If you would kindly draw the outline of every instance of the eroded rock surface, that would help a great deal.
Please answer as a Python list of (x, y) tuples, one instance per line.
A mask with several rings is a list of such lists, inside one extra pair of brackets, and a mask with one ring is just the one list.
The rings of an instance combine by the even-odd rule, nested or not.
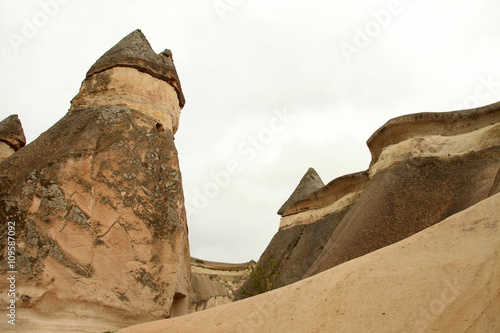
[(331, 236), (322, 253), (305, 276), (310, 276), (408, 237), (428, 227), (485, 199), (494, 193), (495, 180), (500, 168), (500, 102), (483, 108), (443, 113), (426, 113), (404, 116), (389, 121), (367, 141), (372, 153), (372, 162), (368, 171), (369, 181), (357, 202), (344, 218)]
[[(275, 260), (280, 274), (275, 287), (292, 283), (406, 238), (499, 192), (500, 174), (500, 102), (481, 108), (453, 112), (413, 114), (392, 119), (379, 129), (367, 142), (372, 154), (372, 161), (368, 170), (340, 177), (323, 186), (316, 184), (308, 194), (298, 196), (294, 193), (278, 212), (281, 216), (279, 231), (275, 235), (259, 260), (259, 264), (269, 271), (269, 260)], [(245, 286), (252, 285), (250, 280)]]
[[(36, 140), (3, 162), (0, 172), (0, 219), (16, 223), (18, 285), (16, 299), (20, 313), (24, 315), (19, 328), (28, 331), (42, 328), (64, 331), (85, 327), (91, 331), (111, 330), (135, 323), (187, 313), (190, 284), (190, 260), (182, 184), (174, 138), (183, 101), (182, 96), (171, 58), (155, 54), (142, 33), (138, 29), (122, 40), (96, 63), (88, 74), (68, 113), (58, 122)], [(0, 284), (2, 307), (7, 303), (5, 282), (6, 258), (1, 257), (2, 278)], [(6, 243), (2, 241), (0, 251), (4, 254)], [(6, 225), (2, 224), (2, 235), (6, 234)]]

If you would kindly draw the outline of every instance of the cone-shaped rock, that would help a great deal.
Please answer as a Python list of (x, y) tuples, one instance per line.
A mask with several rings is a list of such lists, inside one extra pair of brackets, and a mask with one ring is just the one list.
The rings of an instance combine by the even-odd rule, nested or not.
[[(317, 183), (319, 189), (313, 190), (309, 195), (299, 196), (297, 201), (289, 206), (286, 210), (286, 214), (280, 219), (280, 227), (261, 256), (258, 263), (264, 270), (269, 271), (271, 259), (276, 263), (276, 269), (279, 273), (272, 288), (278, 288), (301, 280), (322, 252), (326, 243), (344, 217), (353, 206), (363, 191), (368, 181), (368, 172), (360, 172), (343, 176), (333, 180), (324, 187)], [(252, 291), (254, 281), (252, 276), (244, 283), (243, 288), (248, 291)], [(307, 173), (314, 175), (314, 173), (310, 173), (311, 169)], [(245, 297), (241, 293), (239, 297)]]
[[(7, 270), (16, 270), (16, 304), (23, 315), (16, 328), (22, 331), (73, 331), (83, 329), (90, 331), (110, 331), (134, 323), (175, 316), (187, 312), (190, 283), (190, 262), (187, 227), (180, 170), (173, 136), (180, 112), (178, 88), (152, 70), (174, 70), (166, 61), (155, 68), (148, 62), (154, 53), (138, 30), (123, 40), (101, 59), (88, 74), (68, 113), (40, 137), (3, 162), (0, 171), (0, 203), (1, 235), (7, 235), (8, 226), (15, 227), (16, 247), (16, 262), (9, 268), (6, 241), (1, 242), (0, 290), (8, 291)], [(0, 297), (0, 306), (6, 308), (8, 300), (4, 292)], [(111, 61), (114, 54), (125, 61)]]
[(11, 115), (0, 122), (0, 162), (11, 155), (15, 152), (24, 147), (26, 143), (26, 139), (24, 133), (21, 123), (17, 115)]
[(315, 168), (309, 168), (304, 176), (303, 176), (298, 185), (292, 194), (288, 199), (281, 207), (278, 211), (278, 214), (284, 216), (288, 207), (299, 201), (313, 192), (324, 186), (324, 184), (320, 177), (314, 169)]
[(151, 46), (144, 35), (141, 30), (137, 29), (125, 37), (118, 43), (97, 60), (87, 73), (87, 79), (95, 74), (117, 66), (128, 67), (135, 68), (167, 82), (174, 87), (178, 95), (179, 103), (181, 108), (184, 106), (185, 102), (180, 83), (173, 61), (171, 51), (167, 49), (158, 55), (152, 50)]

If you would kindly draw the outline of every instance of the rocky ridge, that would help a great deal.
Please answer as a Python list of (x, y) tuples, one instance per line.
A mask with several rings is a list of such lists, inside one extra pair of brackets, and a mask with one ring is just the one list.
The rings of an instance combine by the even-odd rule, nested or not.
[(468, 110), (438, 113), (419, 113), (395, 118), (387, 122), (370, 137), (367, 143), (373, 157), (368, 170), (336, 178), (324, 186), (319, 186), (308, 194), (297, 195), (297, 189), (279, 211), (281, 218), (279, 230), (273, 238), (259, 260), (259, 264), (269, 270), (269, 260), (276, 260), (280, 273), (275, 288), (292, 283), (406, 238), (465, 209), (498, 192), (500, 165), (500, 102), (484, 107)]

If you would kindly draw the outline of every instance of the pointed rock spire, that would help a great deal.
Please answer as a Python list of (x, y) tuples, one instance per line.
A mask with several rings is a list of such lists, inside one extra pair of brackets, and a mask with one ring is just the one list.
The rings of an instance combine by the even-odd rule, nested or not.
[(135, 68), (167, 82), (176, 90), (181, 108), (184, 106), (185, 102), (180, 83), (172, 58), (172, 52), (168, 49), (158, 54), (154, 52), (150, 44), (141, 30), (137, 29), (128, 35), (100, 57), (89, 70), (85, 76), (88, 78), (95, 74), (114, 67), (130, 67)]
[(17, 115), (11, 115), (0, 122), (0, 141), (6, 144), (11, 147), (15, 151), (17, 151), (26, 145), (26, 140), (22, 126), (20, 121)]
[(282, 206), (278, 211), (278, 215), (283, 215), (284, 211), (290, 206), (294, 204), (307, 196), (316, 190), (324, 186), (324, 184), (320, 177), (317, 173), (314, 168), (309, 168), (305, 175), (304, 175), (296, 188), (292, 194), (288, 199)]
[[(135, 31), (103, 56), (93, 67), (84, 81), (73, 106), (60, 120), (31, 143), (0, 163), (0, 222), (13, 221), (20, 227), (15, 241), (24, 245), (15, 249), (19, 260), (29, 260), (29, 265), (21, 265), (15, 282), (26, 290), (40, 290), (30, 294), (29, 309), (35, 309), (47, 302), (53, 305), (43, 315), (47, 330), (64, 331), (77, 329), (77, 325), (47, 322), (62, 306), (69, 317), (77, 317), (83, 306), (86, 310), (85, 316), (99, 327), (120, 328), (120, 323), (134, 324), (149, 319), (172, 317), (187, 312), (191, 278), (187, 224), (178, 155), (171, 126), (177, 126), (180, 109), (174, 87), (162, 77), (177, 81), (168, 51), (159, 56), (154, 53), (140, 31)], [(6, 134), (12, 133), (10, 124), (17, 124), (17, 137), (21, 136), (19, 123), (17, 117), (9, 119)], [(4, 142), (0, 142), (0, 160), (3, 152), (12, 154), (15, 150)], [(59, 278), (63, 273), (82, 282), (75, 285)], [(29, 320), (32, 315), (28, 309), (26, 327), (37, 325)], [(0, 253), (6, 253), (6, 242), (0, 241)]]

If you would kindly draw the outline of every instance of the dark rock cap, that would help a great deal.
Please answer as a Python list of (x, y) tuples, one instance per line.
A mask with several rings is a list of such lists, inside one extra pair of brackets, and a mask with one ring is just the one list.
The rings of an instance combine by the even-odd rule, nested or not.
[(16, 151), (17, 151), (26, 145), (26, 140), (22, 126), (20, 121), (17, 115), (11, 115), (0, 122), (0, 142), (4, 142)]
[(170, 84), (176, 90), (181, 108), (184, 106), (185, 102), (180, 83), (172, 58), (172, 52), (168, 49), (158, 54), (155, 53), (141, 30), (137, 29), (128, 35), (100, 57), (89, 70), (86, 75), (86, 79), (95, 74), (114, 67), (131, 67), (143, 72), (147, 73)]
[(309, 168), (305, 175), (304, 175), (296, 188), (292, 194), (288, 199), (277, 212), (280, 215), (282, 215), (286, 209), (288, 207), (299, 201), (313, 192), (324, 186), (324, 184), (320, 177), (314, 169), (315, 168)]

